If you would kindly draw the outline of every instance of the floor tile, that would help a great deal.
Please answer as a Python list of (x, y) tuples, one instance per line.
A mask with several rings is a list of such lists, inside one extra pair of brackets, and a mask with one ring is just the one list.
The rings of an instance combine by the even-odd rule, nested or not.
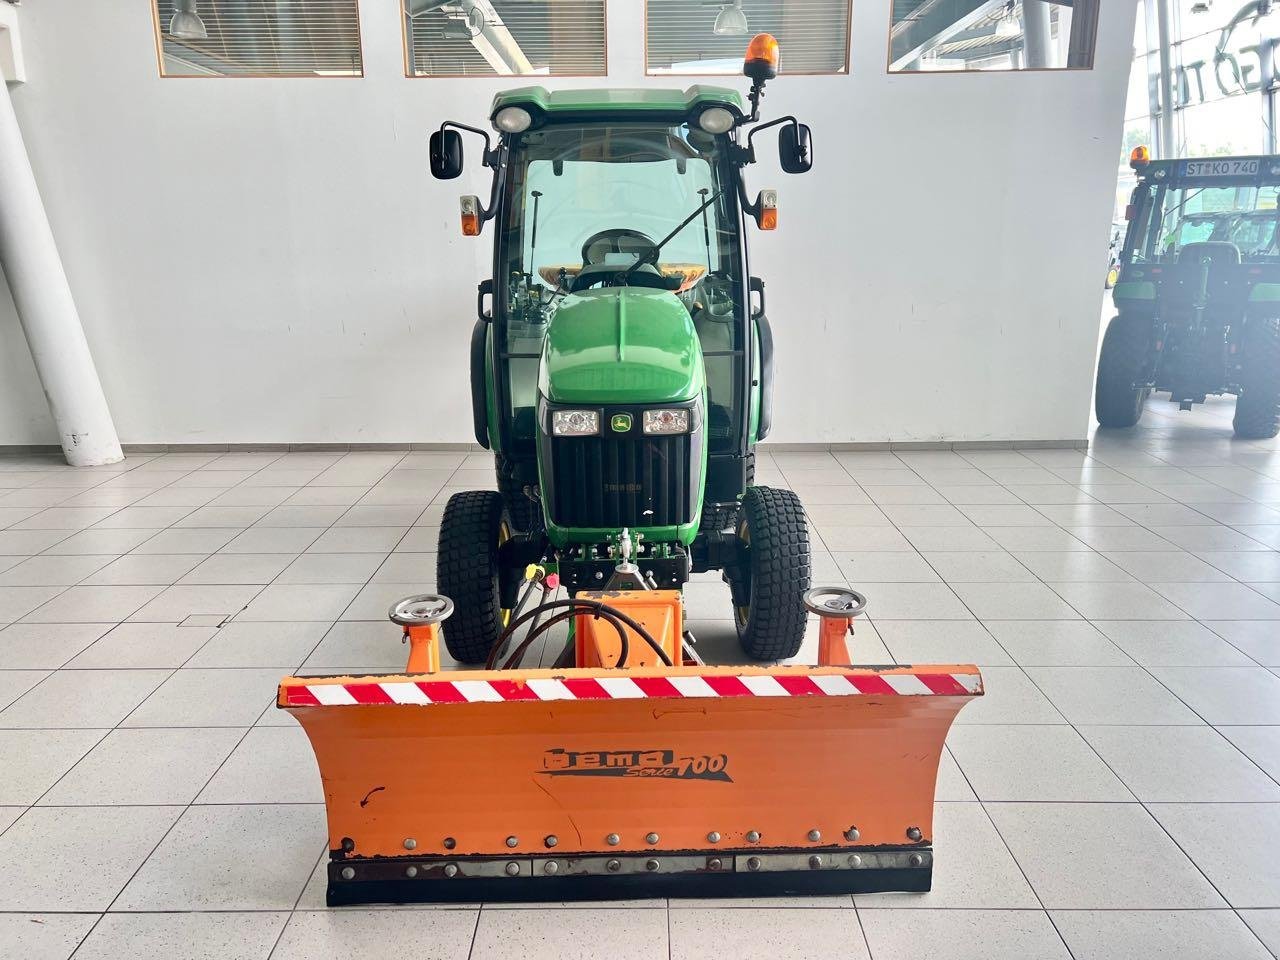
[(1046, 582), (1121, 582), (1133, 580), (1131, 576), (1102, 555), (1086, 549), (1063, 551), (1018, 551), (1013, 555), (1037, 577)]
[(1144, 669), (1137, 667), (1026, 667), (1026, 674), (1063, 715), (1073, 724), (1199, 725), (1202, 721)]
[(1226, 910), (1156, 911), (1109, 910), (1105, 911), (1055, 911), (1052, 915), (1054, 923), (1071, 950), (1074, 960), (1188, 960), (1268, 960), (1270, 954), (1235, 913)]
[(932, 890), (924, 894), (858, 894), (854, 898), (859, 910), (886, 908), (1015, 909), (1036, 909), (1040, 903), (980, 803), (937, 803), (934, 812), (934, 861)]
[(646, 909), (586, 909), (504, 910), (495, 908), (481, 912), (469, 960), (504, 960), (527, 953), (530, 944), (535, 944), (544, 955), (562, 960), (588, 960), (624, 954), (636, 960), (669, 960), (667, 911)]
[(28, 556), (37, 554), (56, 545), (72, 536), (71, 531), (30, 531), (0, 530), (0, 556)]
[(342, 584), (273, 584), (263, 589), (235, 618), (239, 621), (332, 621), (340, 617), (362, 587), (359, 583)]
[(1268, 548), (1266, 544), (1245, 534), (1223, 526), (1159, 526), (1153, 531), (1186, 551), (1221, 551), (1264, 550)]
[(1012, 555), (1003, 551), (990, 553), (978, 552), (935, 552), (924, 554), (930, 566), (945, 581), (951, 583), (1006, 583), (1036, 581), (1036, 576)]
[(111, 731), (58, 782), (41, 801), (42, 806), (189, 804), (230, 753), (243, 734), (239, 728), (207, 729), (119, 729)]
[(171, 585), (202, 561), (203, 554), (130, 554), (121, 557), (108, 564), (84, 580), (85, 585)]
[(985, 627), (1014, 661), (1023, 666), (1130, 666), (1134, 663), (1122, 650), (1109, 640), (1091, 623), (1081, 620), (994, 620), (983, 623)]
[(1098, 620), (1094, 625), (1138, 663), (1145, 666), (1252, 666), (1252, 662), (1234, 646), (1217, 636), (1207, 627), (1194, 621)]
[(1130, 802), (1135, 798), (1074, 729), (1064, 725), (966, 725), (953, 727), (947, 741), (948, 747), (978, 798), (983, 801), (1110, 802)]
[(1079, 619), (1080, 615), (1049, 587), (1039, 583), (955, 583), (953, 589), (973, 614), (983, 620), (1011, 619), (1020, 620), (1062, 620)]
[(0, 586), (0, 624), (18, 620), (36, 610), (49, 600), (62, 592), (66, 588), (54, 586)]
[(238, 554), (216, 554), (205, 560), (181, 579), (181, 584), (269, 584), (295, 559), (295, 554)]
[(58, 669), (114, 626), (108, 623), (64, 624), (38, 624), (16, 623), (0, 628), (0, 662), (6, 669)]
[(1280, 786), (1219, 732), (1209, 727), (1172, 726), (1168, 727), (1082, 726), (1079, 733), (1142, 802), (1189, 802), (1240, 801), (1280, 802)]
[(1246, 667), (1195, 668), (1190, 667), (1153, 667), (1151, 673), (1210, 724), (1280, 724), (1280, 677), (1262, 668)]
[(5, 910), (23, 911), (104, 911), (181, 813), (181, 807), (163, 806), (87, 808), (32, 808), (0, 836), (0, 858), (6, 865)]
[(227, 617), (241, 613), (263, 588), (257, 584), (220, 585), (180, 583), (166, 588), (154, 598), (131, 615), (129, 619), (133, 621), (170, 623), (180, 622), (190, 616), (215, 614)]
[(190, 806), (122, 892), (112, 909), (120, 911), (250, 910), (292, 910), (326, 842), (323, 805), (252, 805), (248, 806)]
[(1009, 656), (980, 623), (973, 621), (927, 620), (886, 620), (877, 622), (877, 632), (897, 663), (974, 663), (980, 666), (991, 665), (1007, 665), (1013, 662)]
[[(923, 553), (937, 551), (963, 551), (992, 552), (1004, 545), (995, 538), (992, 530), (984, 531), (974, 526), (911, 526), (901, 530), (901, 535), (905, 537), (911, 546)], [(843, 549), (858, 549), (851, 546)]]
[(279, 671), (272, 669), (221, 669), (213, 670), (186, 668), (175, 672), (123, 722), (125, 727), (250, 727), (264, 709), (274, 701), (280, 677)]
[(34, 556), (7, 568), (0, 576), (0, 586), (71, 586), (83, 580), (98, 569), (115, 559), (114, 555), (83, 555), (53, 556)]
[(281, 584), (357, 584), (367, 582), (384, 561), (384, 555), (379, 553), (306, 553), (292, 560), (275, 581)]
[(220, 553), (237, 554), (246, 554), (297, 553), (307, 549), (326, 529), (321, 527), (279, 528), (253, 527), (242, 532), (220, 549)]
[(1274, 955), (1280, 955), (1280, 911), (1274, 910), (1246, 910), (1238, 913), (1252, 931), (1271, 952)]
[(25, 960), (66, 960), (98, 920), (98, 915), (89, 913), (75, 914), (28, 914), (14, 913), (0, 915), (0, 954)]
[(329, 628), (329, 623), (304, 621), (294, 622), (247, 622), (235, 621), (223, 625), (213, 632), (212, 639), (198, 650), (186, 665), (190, 667), (269, 667), (282, 671), (292, 671), (302, 663), (321, 640)]
[(857, 589), (867, 597), (867, 613), (873, 620), (922, 619), (972, 620), (973, 616), (949, 586), (941, 583), (861, 583)]
[(4, 757), (5, 776), (0, 780), (0, 804), (26, 806), (32, 804), (101, 739), (106, 731), (100, 730), (6, 730), (0, 731), (0, 757)]
[(393, 550), (406, 531), (408, 526), (395, 526), (391, 527), (336, 527), (326, 531), (312, 543), (306, 552), (315, 553), (351, 553), (368, 552), (384, 554)]
[(838, 553), (834, 555), (842, 575), (852, 584), (871, 582), (941, 582), (941, 577), (925, 558), (915, 551), (861, 551), (855, 552)]
[(1066, 720), (1037, 687), (1020, 667), (998, 667), (987, 667), (982, 670), (984, 695), (967, 704), (956, 719), (956, 724), (1059, 723), (1066, 724)]
[(66, 589), (28, 614), (25, 619), (29, 622), (62, 623), (122, 621), (146, 604), (165, 588), (153, 585), (139, 586), (75, 586)]
[(1160, 803), (1148, 805), (1152, 814), (1234, 908), (1280, 908), (1280, 862), (1272, 854), (1280, 840), (1280, 804), (1272, 803)]
[(141, 554), (169, 554), (210, 553), (218, 550), (235, 538), (239, 532), (236, 528), (172, 528), (161, 531), (135, 548), (133, 552)]
[[(271, 954), (272, 960), (319, 960), (330, 957), (356, 957), (367, 954), (374, 944), (379, 955), (415, 958), (419, 960), (464, 960), (468, 957), (479, 914), (471, 910), (408, 911), (371, 910), (359, 911), (298, 912), (292, 915), (278, 945)], [(535, 941), (527, 941), (521, 949), (508, 956), (527, 955)]]
[(1144, 583), (1165, 582), (1198, 582), (1229, 581), (1227, 575), (1212, 565), (1185, 551), (1119, 551), (1105, 554), (1111, 561)]
[(989, 803), (984, 806), (1044, 905), (1049, 909), (1178, 909), (1222, 907), (1222, 900), (1214, 889), (1140, 804), (1128, 803)]
[(0, 713), (0, 728), (110, 728), (119, 723), (169, 675), (168, 670), (78, 670), (57, 672), (13, 702)]
[[(0, 671), (0, 707), (7, 706), (48, 677), (50, 672), (42, 670), (27, 670), (5, 669)], [(4, 715), (0, 713), (0, 719)]]
[[(350, 604), (342, 613), (341, 619), (347, 621), (357, 620), (386, 621), (391, 607), (396, 601), (423, 591), (423, 585), (418, 583), (375, 582), (361, 588)], [(728, 590), (726, 584), (713, 585), (724, 598), (724, 610), (726, 614), (730, 611)]]
[(413, 582), (425, 584), (435, 584), (437, 565), (437, 553), (421, 553), (401, 552), (392, 554), (377, 568), (371, 579), (375, 582)]
[(1235, 583), (1200, 583), (1196, 584), (1152, 583), (1152, 588), (1171, 600), (1193, 617), (1202, 620), (1280, 620), (1280, 605), (1243, 584)]
[(1071, 960), (1071, 956), (1047, 915), (1040, 910), (920, 910), (912, 911), (866, 910), (859, 915), (874, 960), (919, 960), (926, 943), (929, 960)]
[[(866, 552), (873, 551), (912, 552), (913, 544), (900, 532), (892, 526), (880, 525), (824, 525), (821, 530), (820, 537), (822, 543), (832, 552)], [(435, 543), (435, 537), (430, 542)]]
[(99, 555), (122, 554), (133, 550), (159, 533), (160, 529), (93, 529), (78, 532), (71, 536), (59, 538), (46, 552), (55, 555)]
[(169, 623), (125, 623), (117, 626), (78, 655), (66, 666), (71, 669), (102, 668), (178, 668), (215, 635), (213, 628), (177, 626)]
[(275, 728), (261, 727), (250, 730), (200, 793), (196, 802), (203, 804), (298, 803), (324, 803), (324, 797), (315, 757), (309, 741), (300, 726)]
[(388, 621), (338, 622), (329, 631), (304, 663), (303, 672), (315, 673), (380, 672), (398, 672), (404, 669), (407, 655), (401, 640), (401, 631)]
[[(1142, 583), (1113, 583), (1071, 582), (1051, 584), (1052, 588), (1082, 616), (1090, 620), (1111, 619), (1167, 620), (1189, 620), (1188, 614), (1152, 589)], [(1202, 585), (1180, 585), (1190, 589), (1199, 589)]]
[[(856, 913), (852, 910), (832, 909), (798, 910), (761, 908), (752, 910), (730, 909), (674, 910), (670, 916), (670, 960), (701, 960), (707, 956), (708, 944), (715, 944), (717, 955), (752, 960), (804, 960), (813, 956), (813, 944), (823, 943), (822, 955), (833, 960), (871, 960)], [(891, 911), (877, 911), (888, 916)]]
[(1232, 551), (1207, 551), (1199, 553), (1198, 557), (1237, 580), (1251, 582), (1280, 582), (1280, 552)]
[(1280, 726), (1223, 726), (1216, 729), (1229, 740), (1274, 780), (1280, 783)]
[(125, 914), (106, 914), (76, 953), (76, 960), (172, 960), (175, 956), (188, 960), (267, 960), (289, 916), (283, 912), (256, 912), (251, 913)]

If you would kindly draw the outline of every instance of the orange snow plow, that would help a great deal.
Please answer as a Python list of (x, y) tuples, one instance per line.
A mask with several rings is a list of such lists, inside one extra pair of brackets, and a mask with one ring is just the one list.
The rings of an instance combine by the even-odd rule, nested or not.
[[(538, 608), (574, 624), (562, 664), (550, 669), (493, 669), (437, 672), (438, 623), (452, 611), (446, 598), (423, 596), (404, 601), (391, 611), (410, 644), (410, 674), (382, 676), (288, 677), (280, 684), (277, 702), (302, 724), (315, 751), (324, 786), (329, 830), (328, 903), (605, 899), (617, 897), (751, 895), (929, 890), (931, 882), (934, 790), (943, 742), (956, 713), (983, 689), (976, 666), (850, 667), (845, 640), (862, 598), (835, 588), (811, 591), (805, 601), (823, 618), (817, 666), (709, 666), (698, 661), (682, 632), (680, 592), (642, 589), (586, 593)], [(529, 615), (514, 616), (489, 661), (495, 665), (501, 647)]]

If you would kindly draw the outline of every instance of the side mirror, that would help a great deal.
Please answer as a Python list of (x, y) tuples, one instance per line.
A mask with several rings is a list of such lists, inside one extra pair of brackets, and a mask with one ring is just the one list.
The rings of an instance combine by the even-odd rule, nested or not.
[(804, 124), (794, 123), (783, 126), (780, 131), (778, 140), (780, 165), (784, 171), (790, 174), (806, 173), (811, 169), (813, 162), (810, 128)]
[(457, 178), (463, 172), (463, 146), (460, 133), (452, 129), (444, 129), (432, 132), (429, 142), (429, 152), (431, 173), (436, 179), (445, 180)]

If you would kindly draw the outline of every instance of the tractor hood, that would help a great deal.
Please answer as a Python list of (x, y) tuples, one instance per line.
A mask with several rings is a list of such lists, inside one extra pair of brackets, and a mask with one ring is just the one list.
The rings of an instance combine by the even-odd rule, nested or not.
[(703, 360), (696, 330), (686, 307), (670, 292), (634, 287), (609, 287), (568, 295), (553, 317), (544, 345), (539, 377), (540, 393), (553, 403), (620, 404), (644, 404), (691, 400), (701, 393), (704, 382)]

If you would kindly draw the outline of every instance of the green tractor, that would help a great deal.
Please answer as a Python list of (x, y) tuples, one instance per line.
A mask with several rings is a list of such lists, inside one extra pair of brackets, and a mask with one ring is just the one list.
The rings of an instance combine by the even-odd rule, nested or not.
[(1130, 160), (1139, 180), (1126, 213), (1129, 226), (1120, 258), (1120, 273), (1112, 295), (1119, 314), (1110, 322), (1103, 341), (1097, 372), (1095, 410), (1100, 427), (1127, 428), (1136, 424), (1152, 391), (1166, 392), (1185, 411), (1211, 394), (1235, 394), (1234, 435), (1243, 439), (1274, 438), (1280, 428), (1280, 156), (1224, 157), (1151, 161), (1146, 147), (1137, 147)]
[(777, 44), (762, 34), (749, 47), (743, 73), (752, 79), (748, 111), (737, 91), (721, 88), (548, 91), (535, 86), (500, 93), (490, 110), (497, 143), (483, 130), (449, 121), (430, 137), (432, 174), (450, 180), (464, 171), (462, 132), (484, 139), (482, 163), (493, 171), (489, 200), (461, 198), (463, 234), (476, 237), (487, 220), (496, 220), (492, 278), (481, 282), (471, 346), (471, 384), (475, 440), (494, 452), (498, 490), (456, 493), (446, 505), (440, 530), (438, 588), (457, 605), (442, 631), (452, 658), (467, 665), (485, 661), (508, 620), (528, 564), (546, 565), (570, 594), (609, 587), (620, 560), (636, 573), (637, 586), (679, 590), (695, 572), (719, 570), (731, 589), (734, 618), (745, 654), (761, 661), (795, 656), (804, 638), (810, 557), (805, 515), (793, 492), (754, 485), (754, 446), (768, 434), (772, 418), (773, 346), (761, 279), (750, 275), (746, 247), (747, 219), (768, 230), (777, 226), (777, 193), (765, 189), (749, 200), (742, 171), (756, 159), (754, 135), (776, 126), (780, 163), (786, 173), (806, 173), (812, 164), (809, 128), (790, 116), (761, 124), (758, 109), (765, 81), (776, 76)]

